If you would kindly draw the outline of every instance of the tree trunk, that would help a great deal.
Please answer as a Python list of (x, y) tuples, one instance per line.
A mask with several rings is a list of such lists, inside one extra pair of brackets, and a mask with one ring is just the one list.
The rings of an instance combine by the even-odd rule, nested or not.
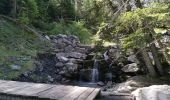
[(163, 71), (161, 63), (159, 59), (157, 49), (154, 43), (153, 42), (150, 46), (151, 52), (152, 52), (154, 61), (158, 71), (160, 75), (163, 75)]
[(151, 59), (150, 59), (148, 54), (145, 48), (142, 50), (141, 49), (142, 53), (143, 59), (147, 68), (149, 72), (149, 75), (153, 77), (156, 77), (157, 75), (156, 71), (155, 70), (153, 65), (152, 64)]

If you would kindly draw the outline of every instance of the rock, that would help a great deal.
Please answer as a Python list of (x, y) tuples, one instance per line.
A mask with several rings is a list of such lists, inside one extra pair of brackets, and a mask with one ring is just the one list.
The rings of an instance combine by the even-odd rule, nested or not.
[(75, 72), (73, 71), (77, 70), (78, 66), (77, 64), (70, 63), (66, 63), (66, 65), (65, 65), (70, 72)]
[(135, 72), (139, 71), (139, 68), (137, 64), (135, 63), (131, 63), (133, 64), (129, 64), (125, 66), (121, 69), (123, 72)]
[(150, 58), (150, 60), (151, 58), (153, 62), (154, 58), (152, 52), (148, 52), (148, 54)]
[(48, 79), (51, 83), (52, 82), (54, 81), (54, 77), (53, 79), (52, 77), (48, 75)]
[(112, 81), (108, 81), (107, 84), (108, 87), (111, 87), (112, 85)]
[(107, 61), (109, 58), (108, 54), (107, 56), (108, 51), (107, 51), (105, 52), (104, 52), (103, 56), (105, 61)]
[(110, 89), (112, 92), (117, 93), (128, 93), (128, 94), (137, 89), (143, 87), (151, 85), (150, 84), (150, 83), (148, 80), (147, 81), (145, 76), (135, 76), (131, 78), (130, 78), (125, 82), (116, 84), (111, 88)]
[(87, 53), (87, 49), (85, 48), (76, 47), (75, 50), (76, 52), (83, 53)]
[(45, 34), (45, 38), (48, 40), (50, 40), (50, 37), (46, 35)]
[(92, 78), (91, 74), (92, 70), (90, 69), (83, 69), (79, 71), (81, 72), (80, 73), (81, 77), (80, 75), (81, 79), (81, 80), (90, 82), (91, 80), (91, 76)]
[(102, 86), (106, 85), (104, 83), (100, 81), (101, 82), (97, 82), (97, 85)]
[(63, 67), (65, 65), (61, 62), (58, 62), (56, 65), (56, 67)]
[(70, 60), (66, 57), (62, 56), (57, 56), (57, 57), (60, 62), (64, 62), (64, 63), (69, 61)]
[(64, 71), (61, 71), (57, 74), (62, 75), (63, 75), (67, 72)]
[(66, 47), (65, 47), (64, 51), (67, 52), (73, 52), (74, 50), (74, 48), (70, 45)]
[[(30, 77), (35, 76), (42, 77), (42, 80), (35, 81), (38, 82), (42, 82), (49, 83), (47, 82), (54, 83), (64, 83), (78, 78), (79, 66), (79, 62), (84, 60), (86, 58), (90, 48), (89, 46), (85, 46), (80, 44), (80, 40), (75, 36), (71, 35), (63, 35), (59, 34), (61, 35), (53, 35), (49, 36), (49, 40), (50, 40), (53, 46), (53, 47), (50, 51), (43, 53), (38, 53), (37, 56), (35, 65), (35, 69), (33, 69), (30, 71), (31, 73), (27, 75), (23, 75), (23, 74), (16, 78), (16, 81), (24, 80), (36, 82)], [(91, 76), (91, 72), (89, 73), (84, 73), (85, 76), (87, 74)], [(88, 78), (88, 79), (92, 79), (90, 78)], [(14, 59), (16, 58), (11, 58)]]
[(135, 100), (170, 100), (170, 86), (166, 85), (155, 85), (151, 86), (142, 88), (140, 88), (132, 92), (133, 93), (131, 94), (135, 96)]
[(116, 76), (114, 74), (110, 73), (106, 73), (105, 76), (105, 81), (112, 81)]
[(14, 70), (20, 70), (21, 68), (21, 66), (14, 64), (10, 65), (11, 69)]
[(78, 59), (84, 59), (88, 56), (85, 54), (84, 54), (76, 52), (73, 52), (68, 54), (69, 56), (70, 57)]
[(85, 59), (87, 55), (81, 53), (75, 52), (72, 52), (68, 53), (57, 53), (56, 56), (62, 56), (68, 58), (82, 59)]
[(135, 55), (130, 55), (127, 59), (128, 61), (139, 64), (139, 62)]

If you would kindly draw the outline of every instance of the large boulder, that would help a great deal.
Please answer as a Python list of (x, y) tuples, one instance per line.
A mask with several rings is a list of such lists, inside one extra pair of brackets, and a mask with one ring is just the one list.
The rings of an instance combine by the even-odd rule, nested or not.
[(131, 73), (131, 72), (135, 73), (135, 72), (139, 71), (139, 68), (137, 64), (135, 63), (131, 63), (133, 64), (129, 64), (125, 66), (121, 69), (123, 72)]
[(142, 88), (140, 88), (132, 92), (132, 95), (134, 95), (136, 99), (134, 100), (170, 100), (170, 86), (166, 85), (155, 85), (151, 86)]
[(127, 59), (128, 61), (139, 64), (139, 62), (136, 56), (134, 55), (130, 55)]
[(139, 88), (149, 86), (150, 84), (149, 80), (148, 82), (147, 79), (144, 77), (146, 76), (135, 76), (130, 78), (125, 82), (116, 84), (111, 88), (107, 89), (107, 91), (111, 92), (111, 94), (123, 93), (127, 93), (128, 94)]

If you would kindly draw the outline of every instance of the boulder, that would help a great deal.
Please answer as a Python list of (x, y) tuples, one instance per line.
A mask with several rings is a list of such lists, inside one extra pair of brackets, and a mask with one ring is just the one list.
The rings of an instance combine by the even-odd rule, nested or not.
[(56, 63), (56, 67), (63, 67), (65, 65), (61, 62), (57, 62), (59, 63)]
[(170, 100), (170, 86), (166, 85), (155, 85), (151, 86), (142, 88), (140, 88), (132, 92), (133, 93), (131, 94), (135, 96), (135, 100)]
[(113, 94), (116, 93), (128, 93), (128, 94), (139, 88), (147, 86), (151, 85), (150, 84), (150, 83), (147, 79), (146, 81), (146, 77), (144, 76), (135, 76), (130, 78), (125, 82), (116, 84), (115, 83), (113, 87), (107, 90), (107, 91), (111, 91)]
[(135, 55), (130, 55), (127, 59), (128, 61), (139, 64), (139, 62)]
[(66, 63), (65, 66), (67, 67), (68, 71), (73, 72), (77, 70), (78, 66), (77, 64), (71, 63)]
[(97, 82), (97, 85), (100, 86), (105, 86), (105, 84), (104, 83), (100, 81), (101, 82)]
[(59, 61), (59, 62), (63, 62), (64, 63), (69, 61), (70, 60), (66, 57), (62, 56), (57, 56), (57, 57)]
[(76, 52), (65, 53), (61, 52), (62, 53), (58, 53), (55, 55), (59, 57), (62, 56), (68, 58), (82, 59), (84, 59), (88, 56), (85, 54), (84, 54)]
[(129, 73), (130, 71), (130, 73), (133, 72), (131, 73), (139, 71), (139, 68), (137, 64), (135, 63), (131, 63), (133, 64), (129, 64), (125, 66), (121, 69), (124, 73), (125, 72)]

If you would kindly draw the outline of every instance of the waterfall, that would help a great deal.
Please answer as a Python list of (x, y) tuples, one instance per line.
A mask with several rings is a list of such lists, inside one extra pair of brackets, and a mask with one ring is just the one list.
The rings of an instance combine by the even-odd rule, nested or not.
[(108, 74), (109, 81), (112, 81), (112, 64), (110, 64), (109, 67), (109, 76)]
[(109, 58), (107, 53), (109, 52), (107, 51), (103, 54), (104, 57), (104, 59), (106, 62)]
[(97, 82), (98, 80), (99, 73), (98, 68), (98, 62), (95, 58), (93, 68), (91, 71), (92, 71), (91, 74), (92, 74), (91, 77), (92, 75), (91, 82)]

